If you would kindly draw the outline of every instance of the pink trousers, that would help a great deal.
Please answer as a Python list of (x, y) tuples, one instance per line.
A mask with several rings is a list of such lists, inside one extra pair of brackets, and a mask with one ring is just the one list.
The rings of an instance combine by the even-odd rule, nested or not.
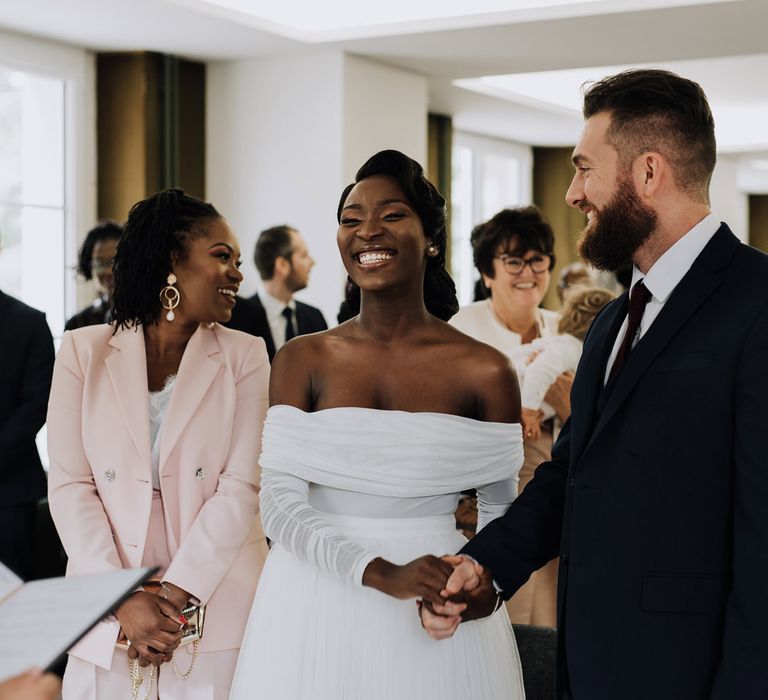
[[(150, 667), (141, 669), (145, 680), (139, 688), (138, 699), (157, 700), (228, 700), (237, 660), (239, 649), (234, 649), (199, 654), (192, 672), (186, 680), (178, 678), (171, 663), (165, 663), (156, 672), (151, 692), (147, 695)], [(107, 670), (70, 655), (68, 661), (63, 683), (62, 700), (132, 700), (128, 661), (126, 651), (115, 647), (111, 668)], [(154, 493), (147, 539), (142, 564), (146, 566), (159, 566), (163, 573), (170, 562), (165, 531), (163, 507), (159, 492)], [(174, 655), (179, 670), (183, 675), (189, 667), (192, 659), (192, 645), (186, 645), (177, 649)]]

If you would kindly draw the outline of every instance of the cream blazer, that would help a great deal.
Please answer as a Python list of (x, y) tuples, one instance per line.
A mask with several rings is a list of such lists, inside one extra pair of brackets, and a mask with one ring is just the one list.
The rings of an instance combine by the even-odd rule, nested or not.
[[(239, 648), (267, 548), (258, 513), (258, 460), (263, 422), (268, 404), (269, 363), (263, 340), (216, 324), (211, 329), (200, 325), (185, 349), (161, 433), (159, 472), (171, 562), (163, 577), (208, 604), (201, 652)], [(67, 575), (80, 575), (141, 566), (146, 543), (152, 498), (151, 455), (145, 342), (141, 328), (113, 331), (113, 326), (97, 325), (65, 333), (56, 360), (48, 410), (49, 498), (51, 512), (69, 559)], [(110, 668), (119, 626), (114, 616), (98, 624), (70, 653), (104, 668)]]

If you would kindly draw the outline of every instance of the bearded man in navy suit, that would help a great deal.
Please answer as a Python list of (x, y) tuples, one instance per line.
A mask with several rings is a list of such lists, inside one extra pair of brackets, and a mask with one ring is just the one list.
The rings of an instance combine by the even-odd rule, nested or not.
[(463, 596), (465, 601), (422, 612), (422, 622), (433, 637), (449, 637), (458, 621), (489, 613), (497, 593), (507, 599), (538, 567), (559, 554), (557, 697), (579, 700), (743, 700), (768, 697), (768, 464), (764, 436), (768, 420), (768, 256), (742, 243), (710, 212), (708, 188), (715, 161), (714, 122), (705, 96), (699, 85), (663, 70), (634, 70), (606, 78), (587, 89), (584, 104), (585, 128), (572, 156), (576, 172), (565, 199), (585, 213), (589, 222), (580, 239), (580, 254), (597, 268), (615, 270), (632, 263), (632, 290), (607, 306), (588, 332), (572, 391), (572, 414), (546, 462), (504, 516), (491, 523), (463, 549), (445, 591)]

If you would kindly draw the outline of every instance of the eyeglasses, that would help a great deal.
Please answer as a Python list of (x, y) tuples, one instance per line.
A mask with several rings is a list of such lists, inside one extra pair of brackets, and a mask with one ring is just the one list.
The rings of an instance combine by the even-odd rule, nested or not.
[(518, 275), (522, 273), (526, 266), (530, 266), (533, 273), (538, 274), (542, 274), (550, 269), (551, 256), (547, 255), (535, 255), (528, 259), (502, 254), (493, 257), (501, 260), (506, 271), (512, 275)]

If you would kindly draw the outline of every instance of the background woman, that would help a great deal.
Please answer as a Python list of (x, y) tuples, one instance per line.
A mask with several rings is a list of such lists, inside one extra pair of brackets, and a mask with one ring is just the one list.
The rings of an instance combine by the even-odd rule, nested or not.
[(413, 599), (437, 601), (452, 566), (429, 554), (451, 552), (464, 538), (456, 533), (453, 515), (462, 488), (479, 486), (481, 524), (504, 512), (515, 495), (522, 455), (517, 384), (508, 360), (498, 352), (463, 335), (444, 322), (457, 310), (454, 285), (445, 269), (445, 202), (416, 162), (396, 151), (383, 151), (364, 164), (340, 199), (337, 241), (345, 267), (361, 293), (352, 318), (335, 329), (291, 340), (274, 359), (270, 395), (272, 405), (265, 425), (261, 503), (265, 527), (273, 544), (252, 611), (233, 688), (233, 699), (329, 700), (360, 698), (516, 700), (523, 693), (515, 643), (504, 609), (486, 623), (463, 624), (448, 647), (429, 639), (420, 626)]
[[(139, 697), (167, 699), (227, 698), (247, 614), (267, 549), (257, 516), (257, 457), (266, 405), (269, 366), (263, 340), (219, 326), (229, 318), (241, 278), (238, 240), (214, 207), (176, 190), (167, 190), (136, 204), (131, 210), (116, 257), (113, 325), (89, 327), (65, 334), (55, 367), (48, 415), (49, 497), (52, 514), (69, 558), (68, 575), (99, 572), (122, 567), (159, 566), (160, 592), (136, 592), (121, 605), (114, 618), (102, 622), (71, 651), (64, 681), (64, 700), (130, 698), (129, 658), (115, 645), (120, 629), (131, 644), (128, 654), (153, 667), (132, 670), (143, 679)], [(178, 648), (180, 636), (179, 612), (188, 601), (206, 604), (205, 630), (196, 653), (192, 643)]]
[(109, 301), (114, 287), (113, 264), (118, 242), (122, 233), (122, 226), (112, 221), (102, 221), (88, 232), (78, 254), (77, 273), (89, 281), (95, 278), (98, 290), (98, 296), (92, 304), (78, 312), (65, 323), (65, 331), (81, 327), (109, 322), (110, 306)]
[[(539, 308), (549, 286), (554, 263), (554, 233), (535, 206), (519, 209), (505, 209), (474, 229), (471, 237), (474, 262), (491, 297), (461, 308), (451, 321), (452, 325), (467, 334), (493, 347), (513, 359), (520, 346), (557, 333), (558, 313)], [(556, 623), (556, 600), (557, 562), (553, 561), (536, 573), (506, 604), (512, 623), (543, 625), (554, 627)], [(539, 464), (550, 459), (553, 439), (553, 424), (551, 420), (542, 423), (540, 436), (525, 435), (525, 462), (520, 473), (519, 490), (523, 490)], [(569, 395), (570, 379), (564, 377), (547, 392), (546, 400), (562, 422), (570, 415)]]

